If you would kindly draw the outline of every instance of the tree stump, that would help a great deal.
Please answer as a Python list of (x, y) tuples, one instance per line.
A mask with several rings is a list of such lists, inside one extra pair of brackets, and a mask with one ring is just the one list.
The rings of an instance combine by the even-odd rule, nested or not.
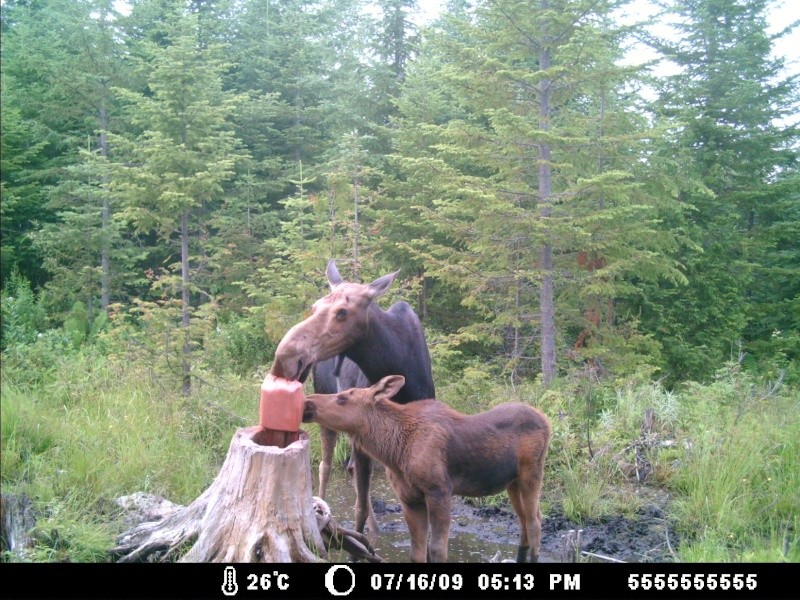
[(562, 562), (568, 562), (573, 563), (580, 562), (583, 529), (576, 530), (572, 529), (562, 536)]
[(0, 551), (7, 551), (19, 558), (24, 557), (27, 549), (32, 545), (31, 532), (35, 526), (36, 521), (31, 501), (26, 495), (8, 494), (0, 494)]
[(283, 448), (261, 443), (271, 435), (259, 426), (238, 429), (233, 437), (225, 462), (213, 483), (191, 504), (176, 510), (158, 522), (143, 523), (122, 534), (113, 552), (123, 562), (156, 560), (163, 561), (171, 560), (191, 546), (179, 560), (183, 562), (319, 562), (326, 554), (314, 511), (308, 434), (301, 432), (298, 440)]

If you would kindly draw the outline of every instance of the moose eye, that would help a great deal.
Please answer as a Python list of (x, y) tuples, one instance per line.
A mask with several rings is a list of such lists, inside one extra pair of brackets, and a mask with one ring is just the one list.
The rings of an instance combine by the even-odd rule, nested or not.
[(349, 311), (346, 309), (339, 309), (336, 313), (336, 317), (341, 320), (347, 317)]
[(336, 399), (336, 403), (339, 405), (344, 405), (347, 401), (347, 397), (343, 394), (339, 394)]

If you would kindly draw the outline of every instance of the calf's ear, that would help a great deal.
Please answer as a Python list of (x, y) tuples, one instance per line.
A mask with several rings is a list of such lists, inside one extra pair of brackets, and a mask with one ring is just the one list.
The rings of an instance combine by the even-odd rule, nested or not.
[(385, 377), (373, 386), (374, 398), (375, 400), (384, 399), (388, 400), (395, 396), (398, 393), (405, 383), (405, 378), (400, 375), (391, 375)]

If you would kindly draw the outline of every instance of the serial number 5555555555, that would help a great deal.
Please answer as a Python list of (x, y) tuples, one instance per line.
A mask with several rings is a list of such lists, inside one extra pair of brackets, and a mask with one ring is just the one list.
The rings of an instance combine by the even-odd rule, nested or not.
[(628, 586), (630, 590), (695, 590), (740, 590), (744, 589), (755, 590), (757, 586), (757, 574), (726, 574), (713, 573), (691, 574), (658, 574), (646, 573), (644, 574), (630, 574), (628, 578)]

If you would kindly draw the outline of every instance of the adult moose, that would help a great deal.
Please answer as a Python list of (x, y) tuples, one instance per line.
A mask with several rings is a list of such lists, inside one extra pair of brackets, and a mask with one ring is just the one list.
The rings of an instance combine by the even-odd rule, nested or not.
[(518, 402), (505, 403), (479, 414), (465, 415), (436, 400), (424, 400), (403, 405), (389, 401), (405, 383), (403, 376), (388, 376), (369, 388), (358, 388), (327, 395), (313, 394), (306, 399), (302, 418), (351, 435), (354, 445), (386, 466), (390, 482), (401, 503), (411, 537), (411, 561), (446, 561), (451, 512), (451, 495), (484, 496), (506, 489), (521, 526), (517, 562), (525, 562), (530, 549), (532, 562), (538, 562), (541, 538), (541, 515), (539, 506), (545, 461), (552, 428), (546, 416), (529, 405)]
[[(396, 390), (393, 400), (402, 404), (435, 397), (430, 357), (420, 320), (409, 304), (402, 301), (395, 303), (387, 310), (382, 310), (375, 301), (388, 290), (398, 272), (385, 275), (368, 284), (344, 282), (334, 260), (327, 264), (326, 274), (331, 292), (313, 304), (310, 317), (290, 328), (277, 348), (271, 372), (274, 376), (304, 381), (315, 364), (343, 355), (358, 366), (371, 385), (388, 375), (398, 374), (405, 378), (405, 384)], [(365, 522), (371, 511), (369, 492), (372, 464), (370, 458), (358, 450), (353, 451), (356, 487), (356, 531), (363, 533)], [(328, 436), (320, 470), (322, 476), (324, 468), (330, 469), (333, 447)], [(353, 381), (343, 382), (349, 387), (357, 384)]]

